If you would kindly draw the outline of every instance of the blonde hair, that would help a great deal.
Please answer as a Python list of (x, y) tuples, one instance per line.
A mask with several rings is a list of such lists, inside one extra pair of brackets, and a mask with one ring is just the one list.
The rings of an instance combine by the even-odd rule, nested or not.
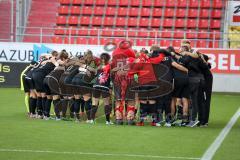
[(150, 51), (155, 51), (160, 49), (161, 48), (157, 45), (152, 45), (150, 49)]

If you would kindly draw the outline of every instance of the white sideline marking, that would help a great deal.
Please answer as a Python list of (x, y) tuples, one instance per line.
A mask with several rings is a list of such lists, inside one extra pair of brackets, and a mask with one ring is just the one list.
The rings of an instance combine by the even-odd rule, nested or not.
[(187, 157), (178, 157), (166, 156), (150, 155), (132, 154), (127, 154), (115, 153), (117, 154), (111, 153), (100, 153), (82, 152), (63, 152), (59, 151), (43, 150), (34, 150), (16, 149), (2, 149), (4, 148), (0, 149), (0, 152), (20, 152), (37, 153), (45, 153), (60, 154), (64, 154), (81, 155), (86, 155), (103, 156), (112, 156), (127, 157), (131, 157), (148, 158), (165, 159), (183, 159), (194, 160), (198, 160), (201, 158)]
[(240, 116), (240, 107), (228, 123), (222, 130), (214, 141), (208, 148), (203, 155), (201, 159), (202, 160), (211, 160), (218, 149), (221, 145), (224, 140), (229, 132)]

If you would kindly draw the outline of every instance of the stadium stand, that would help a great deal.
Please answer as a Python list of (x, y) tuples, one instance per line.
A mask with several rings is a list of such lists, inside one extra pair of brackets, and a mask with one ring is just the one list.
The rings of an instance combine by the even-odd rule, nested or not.
[[(218, 40), (221, 38), (220, 32), (223, 31), (222, 21), (224, 18), (224, 5), (225, 0), (200, 0), (155, 0), (151, 1), (147, 0), (136, 0), (132, 1), (128, 0), (56, 0), (49, 2), (46, 0), (41, 1), (42, 6), (47, 5), (51, 8), (39, 7), (35, 7), (40, 5), (37, 0), (33, 0), (32, 7), (28, 21), (28, 27), (40, 26), (49, 27), (55, 27), (55, 29), (50, 29), (46, 31), (51, 37), (44, 38), (42, 42), (65, 43), (90, 44), (102, 43), (110, 39), (110, 40), (119, 37), (130, 39), (134, 42), (135, 45), (150, 45), (153, 43), (168, 45), (179, 45), (179, 40), (183, 38), (193, 39), (195, 47), (213, 47), (214, 45), (219, 46)], [(37, 40), (39, 41), (39, 37), (33, 37), (25, 36), (24, 39), (25, 42), (29, 41), (34, 42)], [(40, 17), (42, 18), (39, 18), (40, 13), (46, 13)], [(138, 41), (138, 37), (144, 38)], [(26, 33), (31, 32), (28, 29)], [(212, 31), (215, 32), (209, 36)], [(210, 43), (214, 39), (214, 43)]]
[[(11, 2), (7, 1), (2, 1), (0, 0), (0, 16), (1, 14), (0, 19), (0, 41), (11, 41), (11, 37), (12, 39), (14, 35), (11, 35), (11, 15), (10, 17), (11, 13)], [(13, 21), (13, 27), (14, 29), (16, 25), (15, 22), (16, 21)], [(15, 8), (15, 0), (14, 2), (14, 10)], [(14, 34), (15, 34), (15, 30), (13, 30), (13, 34)], [(15, 13), (13, 18), (14, 20), (15, 18)], [(12, 41), (13, 40), (14, 40), (13, 38)]]
[[(56, 26), (56, 13), (61, 12), (58, 8), (60, 4), (58, 0), (50, 0), (52, 1), (46, 0), (40, 0), (42, 1), (36, 0), (32, 0), (31, 8), (26, 25), (27, 27), (25, 31), (25, 35), (23, 39), (23, 42), (40, 42), (40, 38), (41, 38), (39, 35), (50, 35), (48, 36), (44, 36), (42, 37), (42, 42), (52, 42), (51, 38), (54, 33), (54, 29), (52, 28)], [(66, 13), (64, 13), (65, 16), (62, 16), (58, 17), (58, 22), (64, 25), (70, 21), (67, 21)], [(39, 27), (43, 27), (47, 29), (40, 30)], [(67, 4), (67, 1), (65, 1), (65, 4)], [(60, 2), (63, 3), (64, 1)], [(58, 23), (57, 26), (59, 25)]]

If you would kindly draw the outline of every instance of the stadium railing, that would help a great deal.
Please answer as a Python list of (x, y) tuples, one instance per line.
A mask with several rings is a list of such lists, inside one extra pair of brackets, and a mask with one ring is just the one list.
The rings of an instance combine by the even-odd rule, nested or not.
[[(127, 39), (132, 41), (134, 45), (141, 46), (149, 46), (153, 44), (159, 44), (162, 46), (167, 46), (172, 45), (178, 47), (180, 44), (181, 39), (188, 39), (192, 41), (193, 47), (206, 48), (229, 48), (233, 42), (236, 43), (236, 42), (240, 43), (240, 39), (231, 39), (228, 37), (232, 37), (233, 34), (238, 37), (240, 37), (240, 33), (222, 32), (202, 32), (192, 31), (190, 32), (186, 31), (182, 32), (176, 31), (159, 31), (137, 30), (131, 29), (131, 30), (109, 29), (102, 29), (70, 28), (61, 28), (62, 33), (56, 33), (60, 28), (38, 27), (16, 27), (20, 30), (25, 30), (25, 33), (17, 33), (16, 36), (19, 41), (17, 42), (22, 42), (49, 43), (53, 43), (76, 44), (92, 44), (99, 45), (107, 43), (112, 41), (117, 42), (122, 40), (120, 39)], [(114, 34), (118, 32), (122, 32), (121, 35)]]

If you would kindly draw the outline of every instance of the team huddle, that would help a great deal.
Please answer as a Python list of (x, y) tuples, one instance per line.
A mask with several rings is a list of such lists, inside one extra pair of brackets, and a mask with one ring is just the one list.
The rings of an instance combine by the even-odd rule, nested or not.
[(25, 102), (28, 109), (28, 114), (30, 118), (35, 118), (48, 120), (53, 117), (50, 113), (52, 102), (54, 109), (54, 119), (58, 121), (61, 120), (72, 119), (78, 122), (83, 121), (83, 115), (86, 115), (86, 123), (95, 124), (97, 117), (98, 108), (103, 107), (105, 117), (107, 125), (115, 124), (120, 125), (126, 124), (131, 125), (144, 126), (148, 120), (152, 126), (186, 126), (190, 127), (199, 126), (207, 126), (208, 124), (212, 87), (212, 76), (207, 56), (191, 48), (191, 42), (187, 40), (182, 40), (181, 46), (177, 52), (173, 47), (163, 49), (156, 45), (152, 46), (149, 51), (144, 48), (139, 51), (132, 49), (130, 41), (123, 41), (118, 44), (117, 48), (110, 53), (103, 53), (98, 57), (94, 56), (91, 50), (87, 50), (82, 56), (72, 57), (64, 50), (59, 52), (53, 51), (49, 54), (42, 54), (38, 62), (32, 61), (30, 65), (26, 67), (22, 73), (21, 78), (25, 94)]

